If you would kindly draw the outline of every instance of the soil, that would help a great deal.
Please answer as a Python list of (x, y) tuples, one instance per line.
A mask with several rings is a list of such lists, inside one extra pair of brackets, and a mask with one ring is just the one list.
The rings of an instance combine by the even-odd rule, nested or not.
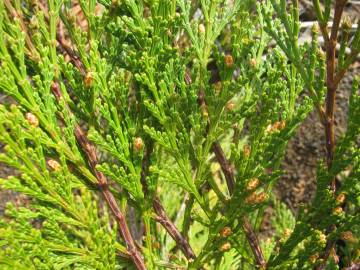
[[(275, 191), (280, 199), (287, 204), (295, 214), (300, 203), (308, 204), (314, 196), (316, 189), (316, 173), (317, 165), (320, 160), (324, 160), (325, 154), (325, 146), (324, 131), (319, 119), (317, 112), (313, 111), (297, 130), (296, 136), (291, 139), (287, 147), (285, 158), (282, 164), (282, 168), (284, 172), (277, 185)], [(337, 90), (337, 97), (335, 117), (336, 133), (337, 137), (343, 133), (346, 129), (349, 96), (354, 76), (360, 76), (360, 61), (359, 59), (346, 74)], [(316, 17), (313, 11), (312, 1), (306, 0), (300, 0), (300, 18), (302, 22), (311, 21), (315, 21)], [(360, 17), (360, 1), (349, 1), (344, 10), (345, 16), (350, 18), (353, 21), (357, 21)]]
[[(316, 189), (316, 174), (317, 164), (319, 160), (324, 160), (325, 155), (324, 130), (319, 120), (319, 117), (316, 111), (313, 111), (297, 130), (296, 136), (291, 139), (287, 147), (285, 158), (282, 164), (282, 168), (284, 172), (275, 189), (278, 196), (285, 203), (295, 212), (300, 203), (309, 203), (313, 197)], [(353, 79), (355, 75), (360, 75), (360, 65), (358, 64), (348, 72), (346, 77), (342, 81), (337, 91), (336, 116), (336, 136), (343, 134), (346, 129), (349, 96)]]

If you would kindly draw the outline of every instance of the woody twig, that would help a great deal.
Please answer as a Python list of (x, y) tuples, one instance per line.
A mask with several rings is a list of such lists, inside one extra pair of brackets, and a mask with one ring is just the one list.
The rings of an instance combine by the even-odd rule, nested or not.
[[(126, 221), (125, 216), (120, 209), (117, 203), (115, 198), (111, 192), (109, 188), (108, 182), (104, 174), (96, 169), (98, 163), (98, 159), (96, 154), (95, 147), (90, 143), (81, 127), (77, 123), (74, 127), (74, 133), (78, 143), (81, 147), (84, 152), (90, 168), (96, 177), (98, 184), (99, 188), (118, 223), (120, 231), (126, 244), (127, 250), (137, 269), (144, 270), (147, 268), (139, 251), (136, 246), (127, 224)], [(53, 82), (52, 87), (52, 91), (57, 100), (60, 101), (63, 97), (59, 84), (57, 82)], [(68, 106), (67, 109), (68, 113), (71, 114), (70, 108)]]
[[(171, 220), (166, 213), (164, 208), (161, 203), (160, 199), (156, 196), (155, 196), (152, 203), (153, 208), (157, 216), (156, 216), (155, 220), (163, 226), (176, 243), (178, 247), (182, 250), (187, 259), (192, 260), (196, 258), (195, 254), (187, 240), (180, 232), (176, 226)], [(148, 189), (146, 181), (146, 177), (148, 173), (148, 169), (150, 164), (150, 158), (153, 148), (152, 142), (149, 142), (146, 147), (145, 153), (142, 162), (141, 182), (143, 186), (144, 193), (146, 194), (148, 193)]]
[[(254, 256), (258, 267), (262, 269), (266, 269), (266, 262), (263, 255), (258, 239), (247, 217), (243, 216), (241, 219), (242, 224), (245, 234)], [(230, 163), (226, 157), (222, 148), (219, 142), (215, 141), (212, 146), (212, 150), (214, 153), (216, 158), (219, 163), (224, 174), (227, 185), (228, 190), (230, 195), (234, 193), (235, 183), (234, 174), (232, 169)], [(200, 90), (198, 94), (198, 103), (201, 109), (207, 112), (207, 107), (205, 99), (205, 94), (203, 90)], [(208, 126), (209, 128), (210, 122), (208, 118)]]

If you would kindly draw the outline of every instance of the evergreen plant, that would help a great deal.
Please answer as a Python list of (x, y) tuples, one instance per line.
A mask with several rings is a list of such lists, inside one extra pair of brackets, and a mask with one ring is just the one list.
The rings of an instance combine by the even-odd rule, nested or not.
[[(289, 4), (284, 0), (167, 0), (0, 0), (0, 91), (11, 98), (0, 106), (0, 162), (14, 169), (13, 175), (0, 179), (0, 189), (15, 191), (19, 199), (7, 205), (5, 215), (0, 218), (0, 269), (79, 269), (245, 269), (360, 269), (360, 181), (360, 106), (359, 83), (355, 77), (348, 106), (347, 129), (335, 139), (335, 102), (339, 83), (360, 53), (360, 25), (351, 22), (342, 15), (347, 0), (312, 0), (318, 21), (313, 24), (311, 42), (299, 43), (302, 28), (297, 0)], [(280, 168), (287, 145), (299, 126), (313, 110), (317, 110), (324, 132), (326, 155), (318, 164), (316, 193), (310, 205), (302, 205), (296, 215), (274, 196), (273, 189), (280, 176), (287, 173)], [(275, 210), (271, 220), (274, 231), (269, 239), (261, 236), (261, 225), (270, 204)]]

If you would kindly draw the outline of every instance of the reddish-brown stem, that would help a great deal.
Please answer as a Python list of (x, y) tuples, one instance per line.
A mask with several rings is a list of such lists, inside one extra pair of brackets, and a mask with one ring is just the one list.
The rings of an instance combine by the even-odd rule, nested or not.
[(217, 160), (220, 164), (226, 180), (228, 189), (230, 194), (233, 194), (235, 186), (234, 176), (232, 171), (231, 166), (225, 155), (219, 142), (215, 141), (212, 146), (212, 149), (217, 159)]
[[(335, 149), (335, 118), (334, 114), (336, 101), (336, 90), (341, 79), (336, 74), (336, 47), (339, 28), (342, 15), (347, 0), (336, 0), (334, 16), (330, 37), (328, 37), (328, 32), (322, 31), (324, 38), (328, 42), (325, 42), (326, 54), (326, 85), (327, 89), (325, 111), (325, 121), (324, 125), (325, 129), (326, 158), (328, 170), (332, 168)], [(332, 240), (328, 240), (324, 253), (322, 257), (322, 263), (315, 269), (319, 270), (323, 270), (335, 244)], [(334, 195), (336, 191), (336, 182), (334, 177), (331, 181), (330, 188)], [(333, 231), (335, 227), (334, 225), (330, 227), (329, 231)], [(340, 75), (344, 76), (345, 72)]]
[(153, 202), (153, 207), (157, 215), (156, 220), (158, 222), (164, 227), (169, 234), (174, 240), (183, 252), (187, 259), (192, 260), (196, 258), (195, 254), (192, 249), (187, 240), (179, 231), (173, 222), (167, 216), (165, 211), (158, 198), (155, 198)]
[[(86, 74), (86, 70), (80, 58), (79, 58), (71, 47), (71, 45), (67, 44), (66, 40), (63, 34), (63, 28), (61, 22), (57, 28), (56, 39), (59, 45), (59, 46), (63, 51), (65, 57), (66, 53), (70, 58), (71, 62), (75, 65), (82, 75), (85, 76)], [(45, 6), (40, 2), (36, 3), (40, 9), (44, 12), (45, 12), (45, 18), (48, 22), (49, 20), (49, 15), (47, 11), (47, 7)]]
[[(242, 226), (244, 230), (247, 239), (255, 258), (258, 266), (262, 269), (266, 269), (266, 262), (263, 255), (258, 239), (247, 217), (243, 215), (242, 220)], [(215, 155), (221, 167), (226, 179), (227, 183), (231, 183), (229, 187), (228, 185), (229, 193), (232, 195), (235, 186), (234, 175), (229, 163), (218, 141), (213, 147)]]
[(257, 265), (262, 269), (266, 269), (266, 262), (263, 255), (258, 239), (247, 217), (244, 216), (242, 220), (243, 223), (242, 226), (244, 230), (249, 244), (256, 259)]
[[(115, 198), (109, 189), (109, 186), (106, 178), (104, 174), (96, 169), (98, 162), (96, 151), (95, 147), (92, 145), (79, 125), (74, 125), (74, 133), (77, 141), (81, 147), (84, 152), (90, 167), (97, 179), (99, 188), (101, 191), (110, 208), (118, 223), (120, 231), (126, 244), (127, 250), (131, 258), (138, 269), (145, 270), (146, 268), (142, 257), (136, 246), (128, 227), (125, 217), (118, 205)], [(52, 85), (52, 91), (58, 101), (62, 99), (62, 95), (59, 84), (55, 81)], [(71, 113), (70, 109), (67, 107), (68, 113)]]
[[(336, 49), (337, 39), (340, 22), (342, 16), (343, 10), (346, 0), (337, 0), (335, 4), (335, 11), (333, 23), (332, 25), (330, 38), (326, 45), (326, 69), (327, 75), (326, 84), (327, 88), (326, 105), (325, 116), (326, 114), (325, 125), (326, 144), (327, 160), (327, 165), (329, 169), (331, 168), (334, 154), (335, 146), (334, 118), (335, 103), (336, 99), (336, 93), (337, 85), (335, 82), (336, 68)], [(334, 193), (335, 191), (335, 178), (331, 184), (331, 188)]]
[[(258, 267), (262, 269), (266, 269), (266, 262), (263, 255), (258, 239), (247, 217), (243, 215), (242, 220), (242, 226), (251, 249), (257, 263)], [(233, 171), (231, 167), (230, 163), (226, 157), (224, 152), (219, 142), (215, 141), (212, 146), (212, 150), (215, 154), (216, 158), (220, 165), (225, 177), (227, 185), (230, 195), (232, 195), (234, 191), (235, 185), (235, 180)], [(203, 113), (208, 116), (208, 111), (205, 99), (205, 94), (203, 90), (200, 90), (198, 94), (198, 103)], [(207, 133), (209, 128), (210, 124), (209, 118), (208, 120)]]
[(29, 32), (24, 22), (21, 10), (18, 11), (12, 6), (11, 1), (6, 0), (4, 3), (6, 7), (10, 13), (13, 17), (14, 18), (18, 18), (19, 20), (20, 25), (21, 29), (25, 34), (25, 42), (28, 49), (29, 50), (28, 53), (29, 58), (30, 58), (35, 61), (39, 61), (40, 58), (38, 53), (30, 37)]
[(85, 76), (86, 74), (86, 70), (81, 60), (80, 59), (70, 47), (64, 42), (64, 38), (60, 32), (58, 30), (57, 35), (57, 40), (60, 46), (66, 53), (70, 58), (71, 62), (75, 65), (82, 75)]
[[(196, 258), (195, 254), (187, 240), (180, 232), (173, 222), (171, 220), (166, 213), (164, 208), (161, 203), (159, 198), (155, 196), (155, 197), (152, 203), (153, 208), (157, 216), (156, 216), (155, 220), (162, 225), (172, 238), (173, 238), (177, 245), (183, 252), (187, 259), (192, 260)], [(148, 194), (148, 187), (146, 181), (146, 177), (148, 173), (148, 169), (150, 164), (150, 156), (152, 152), (153, 148), (152, 142), (149, 142), (146, 147), (145, 153), (142, 162), (141, 181), (143, 188), (144, 194)]]

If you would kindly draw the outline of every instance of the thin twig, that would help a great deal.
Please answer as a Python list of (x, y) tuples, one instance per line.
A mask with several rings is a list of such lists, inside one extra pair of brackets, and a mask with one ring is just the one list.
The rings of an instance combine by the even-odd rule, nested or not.
[[(247, 239), (256, 260), (258, 266), (262, 269), (266, 269), (266, 262), (264, 257), (257, 237), (247, 217), (243, 215), (242, 220), (242, 225)], [(229, 192), (232, 196), (233, 190), (235, 183), (233, 173), (228, 161), (224, 154), (219, 143), (216, 147), (217, 151), (214, 152), (217, 159), (227, 180), (227, 183), (232, 183), (228, 186)]]
[(25, 35), (25, 42), (28, 48), (28, 54), (29, 58), (35, 61), (39, 61), (40, 57), (30, 37), (29, 32), (24, 22), (22, 14), (20, 9), (19, 13), (12, 5), (11, 2), (12, 1), (4, 0), (4, 3), (6, 7), (10, 13), (13, 17), (14, 18), (18, 18), (19, 20), (20, 25), (21, 29)]
[(183, 252), (187, 259), (191, 260), (195, 260), (196, 258), (195, 254), (188, 242), (186, 238), (181, 234), (173, 222), (167, 216), (165, 211), (158, 198), (155, 198), (153, 202), (153, 207), (157, 215), (156, 220), (158, 222), (162, 225), (180, 248)]
[[(65, 37), (63, 33), (63, 23), (61, 20), (57, 28), (56, 35), (56, 39), (60, 48), (63, 52), (62, 52), (64, 56), (68, 55), (69, 56), (71, 61), (78, 69), (83, 76), (87, 75), (86, 74), (86, 69), (83, 64), (80, 58), (74, 51), (71, 47), (71, 41), (70, 43), (69, 41), (70, 45), (66, 43), (66, 41)], [(46, 21), (49, 22), (49, 16), (48, 11), (46, 6), (44, 6), (41, 2), (37, 2), (38, 8), (39, 8), (44, 12)]]
[[(76, 124), (74, 127), (74, 133), (78, 143), (81, 147), (85, 154), (90, 167), (97, 179), (99, 188), (108, 204), (119, 225), (119, 229), (123, 237), (126, 244), (127, 250), (137, 268), (137, 269), (144, 270), (146, 269), (143, 259), (139, 252), (137, 248), (130, 232), (124, 215), (120, 209), (113, 195), (109, 189), (109, 185), (105, 176), (102, 172), (99, 172), (96, 168), (98, 161), (95, 148), (89, 141), (80, 126)], [(63, 97), (58, 83), (54, 82), (52, 85), (52, 91), (58, 101), (60, 101)], [(71, 114), (70, 108), (68, 106), (67, 111)]]
[[(332, 169), (335, 147), (335, 117), (334, 115), (336, 99), (336, 90), (340, 79), (336, 78), (336, 47), (339, 28), (342, 15), (347, 0), (336, 0), (334, 17), (331, 29), (330, 38), (327, 32), (322, 29), (323, 36), (325, 40), (326, 54), (326, 85), (327, 89), (325, 111), (325, 127), (326, 159), (328, 170)], [(326, 246), (325, 251), (322, 257), (322, 263), (315, 269), (319, 270), (323, 270), (335, 244), (332, 240), (328, 240)], [(330, 189), (335, 196), (336, 188), (336, 181), (334, 176), (331, 182)], [(329, 229), (329, 233), (337, 228), (333, 225)]]
[[(157, 215), (155, 220), (163, 226), (176, 243), (178, 247), (182, 250), (187, 259), (192, 260), (196, 258), (195, 254), (187, 240), (180, 232), (176, 226), (167, 215), (164, 208), (161, 203), (159, 198), (155, 196), (152, 204), (154, 210)], [(145, 153), (142, 162), (141, 181), (143, 188), (144, 193), (148, 195), (148, 187), (146, 182), (146, 178), (148, 173), (148, 169), (150, 164), (150, 157), (153, 150), (153, 143), (149, 142), (146, 147)]]
[(58, 32), (57, 30), (57, 35), (56, 37), (59, 45), (66, 53), (70, 58), (71, 62), (75, 65), (83, 76), (87, 75), (86, 74), (86, 70), (81, 60), (80, 59), (72, 49), (66, 43), (65, 45), (64, 38), (59, 30)]
[(228, 189), (230, 194), (233, 194), (235, 186), (234, 175), (229, 162), (226, 157), (220, 144), (218, 141), (215, 141), (212, 146), (212, 149), (217, 159), (217, 160), (221, 166), (223, 172), (225, 176), (225, 181), (226, 179)]
[[(264, 257), (257, 237), (247, 217), (243, 215), (242, 220), (242, 226), (251, 249), (257, 263), (258, 267), (262, 269), (266, 269), (266, 262)], [(234, 174), (229, 161), (228, 161), (220, 144), (218, 141), (215, 141), (212, 146), (212, 150), (215, 154), (216, 158), (220, 165), (225, 177), (227, 185), (230, 195), (234, 193), (235, 183)], [(198, 103), (204, 114), (204, 112), (208, 113), (208, 110), (205, 99), (205, 94), (203, 90), (200, 90), (198, 94)], [(207, 131), (208, 132), (210, 124), (209, 118), (208, 120)]]

